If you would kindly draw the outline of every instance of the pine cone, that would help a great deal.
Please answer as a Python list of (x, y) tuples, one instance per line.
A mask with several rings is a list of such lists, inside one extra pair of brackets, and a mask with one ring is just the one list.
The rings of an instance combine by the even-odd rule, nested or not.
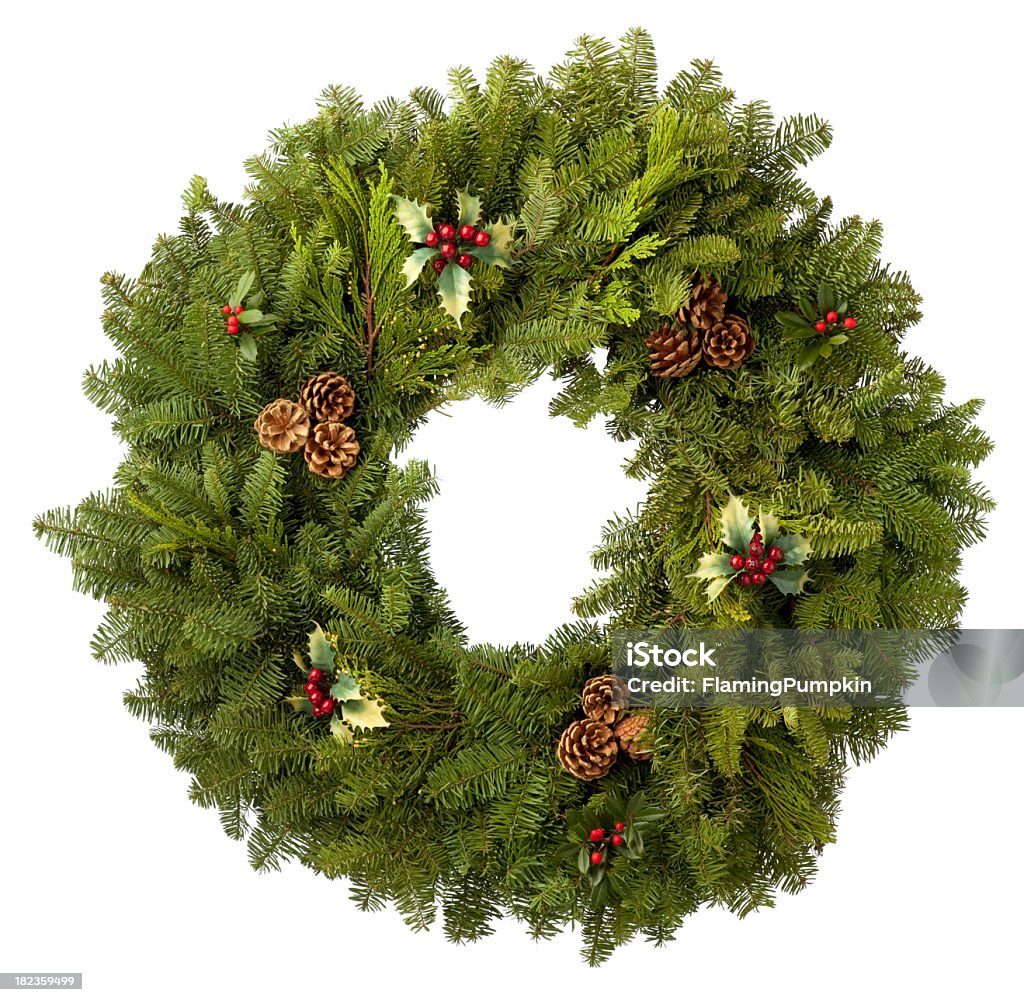
[(325, 422), (341, 422), (352, 414), (355, 402), (355, 394), (349, 382), (342, 376), (332, 371), (309, 377), (301, 386), (298, 397), (298, 402), (310, 416), (314, 423)]
[(684, 327), (692, 327), (702, 330), (709, 329), (725, 317), (727, 296), (713, 276), (698, 277), (693, 284), (689, 299), (679, 310), (677, 315), (680, 325)]
[(314, 474), (327, 478), (340, 479), (355, 464), (360, 448), (355, 432), (351, 427), (339, 422), (323, 422), (316, 425), (305, 445), (305, 459), (309, 468)]
[(703, 334), (703, 357), (709, 365), (722, 369), (731, 370), (737, 369), (753, 354), (755, 343), (749, 325), (744, 319), (736, 315), (730, 314)]
[(628, 692), (625, 682), (616, 675), (606, 674), (592, 678), (586, 682), (582, 692), (582, 706), (585, 714), (591, 719), (610, 726), (620, 719), (628, 706)]
[(650, 351), (650, 363), (653, 376), (661, 378), (676, 378), (685, 376), (694, 370), (701, 360), (701, 332), (692, 328), (681, 329), (666, 321), (661, 327), (654, 331), (646, 338), (645, 343)]
[(307, 441), (310, 431), (309, 417), (303, 407), (290, 400), (279, 398), (264, 407), (255, 421), (254, 427), (259, 437), (260, 444), (265, 448), (278, 453), (292, 453), (301, 450)]
[(650, 710), (642, 710), (634, 713), (619, 722), (614, 729), (615, 736), (619, 743), (619, 748), (635, 761), (645, 761), (651, 759), (653, 751), (649, 737), (646, 737), (646, 730), (649, 723)]
[(557, 753), (560, 764), (567, 772), (584, 781), (592, 781), (606, 776), (616, 761), (618, 748), (612, 729), (600, 722), (589, 719), (572, 722), (561, 735)]

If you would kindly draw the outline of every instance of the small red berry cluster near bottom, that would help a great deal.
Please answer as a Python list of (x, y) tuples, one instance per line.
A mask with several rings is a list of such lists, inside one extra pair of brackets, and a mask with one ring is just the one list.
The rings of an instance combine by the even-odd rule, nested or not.
[[(829, 311), (823, 320), (819, 320), (814, 324), (815, 330), (821, 333), (827, 333), (840, 319), (839, 314), (835, 311)], [(843, 327), (847, 329), (854, 329), (858, 323), (854, 317), (849, 316), (842, 320)]]
[(731, 567), (735, 570), (744, 570), (739, 579), (742, 587), (747, 588), (751, 586), (762, 586), (767, 582), (767, 577), (775, 571), (777, 565), (784, 557), (783, 551), (777, 546), (772, 546), (764, 560), (764, 545), (760, 531), (754, 533), (748, 548), (748, 555), (745, 559), (741, 554), (734, 555), (730, 560)]
[(331, 714), (334, 710), (336, 704), (329, 694), (329, 688), (321, 688), (327, 685), (324, 679), (323, 672), (317, 668), (312, 668), (308, 675), (308, 680), (304, 687), (306, 693), (312, 705), (313, 719), (320, 719)]
[(243, 307), (239, 305), (235, 307), (225, 304), (222, 308), (221, 312), (226, 318), (226, 327), (227, 331), (230, 335), (235, 336), (239, 333), (239, 321), (237, 315), (243, 313)]
[(429, 248), (437, 248), (441, 256), (433, 260), (432, 265), (436, 273), (440, 274), (453, 261), (463, 269), (469, 269), (473, 259), (471, 255), (461, 248), (466, 245), (471, 246), (486, 247), (490, 242), (490, 236), (485, 230), (478, 230), (470, 224), (465, 224), (458, 229), (450, 223), (443, 223), (426, 235), (424, 242)]
[(590, 861), (592, 865), (599, 865), (604, 862), (610, 847), (621, 847), (625, 842), (625, 837), (621, 834), (625, 829), (625, 822), (615, 822), (613, 834), (607, 834), (603, 828), (597, 828), (590, 831), (589, 838), (590, 843), (599, 845), (601, 848), (594, 849), (590, 855)]

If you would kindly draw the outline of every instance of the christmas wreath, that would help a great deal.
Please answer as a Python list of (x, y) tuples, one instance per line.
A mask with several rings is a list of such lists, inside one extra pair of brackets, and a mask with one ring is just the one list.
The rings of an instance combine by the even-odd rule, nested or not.
[[(544, 79), (520, 59), (498, 58), (480, 83), (465, 68), (452, 71), (450, 99), (427, 87), (365, 109), (353, 89), (328, 89), (311, 121), (274, 132), (270, 152), (247, 161), (252, 183), (242, 204), (219, 201), (198, 177), (186, 188), (180, 233), (160, 238), (139, 279), (104, 275), (104, 327), (119, 354), (86, 372), (85, 394), (112, 416), (127, 449), (113, 488), (39, 517), (36, 531), (73, 562), (75, 587), (107, 602), (93, 651), (104, 662), (143, 662), (146, 672), (124, 701), (193, 780), (192, 799), (216, 811), (259, 869), (293, 858), (331, 878), (344, 877), (362, 909), (393, 902), (415, 928), (441, 914), (451, 940), (475, 940), (510, 913), (541, 938), (578, 923), (592, 964), (636, 935), (662, 943), (703, 903), (720, 903), (741, 914), (806, 885), (834, 827), (846, 767), (876, 753), (905, 719), (900, 708), (635, 708), (612, 667), (609, 634), (614, 627), (920, 628), (953, 626), (965, 595), (957, 579), (960, 550), (981, 537), (989, 499), (969, 475), (991, 446), (973, 423), (980, 403), (944, 404), (942, 376), (901, 349), (901, 335), (919, 319), (919, 300), (906, 276), (879, 263), (880, 225), (854, 217), (832, 223), (830, 206), (798, 178), (798, 168), (829, 145), (830, 126), (811, 115), (775, 122), (763, 102), (738, 103), (711, 63), (695, 62), (658, 94), (651, 39), (634, 30), (617, 46), (587, 37)], [(574, 601), (577, 616), (540, 646), (471, 646), (428, 564), (423, 504), (437, 490), (428, 463), (393, 458), (419, 423), (448, 400), (474, 394), (499, 403), (546, 373), (562, 382), (551, 413), (583, 426), (602, 414), (613, 437), (637, 443), (628, 473), (650, 484), (644, 505), (610, 521), (593, 559), (600, 578)]]

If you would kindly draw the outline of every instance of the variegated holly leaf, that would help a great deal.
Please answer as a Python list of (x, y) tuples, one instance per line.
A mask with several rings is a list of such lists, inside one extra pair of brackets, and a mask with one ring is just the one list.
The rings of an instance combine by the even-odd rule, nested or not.
[(395, 216), (403, 227), (411, 240), (415, 243), (423, 243), (427, 234), (434, 229), (432, 219), (428, 212), (428, 206), (419, 203), (396, 195), (394, 197), (396, 204)]
[(304, 695), (292, 695), (285, 697), (284, 701), (290, 708), (296, 712), (311, 714), (312, 710), (312, 706), (308, 698)]
[(723, 538), (729, 547), (742, 554), (746, 554), (754, 532), (753, 521), (748, 509), (739, 497), (730, 495), (727, 505), (722, 509), (720, 518)]
[(788, 595), (795, 595), (801, 593), (806, 585), (811, 580), (809, 572), (800, 568), (776, 569), (767, 579), (782, 593)]
[(722, 575), (731, 575), (735, 573), (730, 564), (730, 555), (723, 553), (706, 553), (700, 559), (697, 570), (688, 576), (698, 578), (715, 578)]
[(424, 266), (437, 252), (435, 248), (421, 247), (413, 251), (406, 259), (402, 268), (402, 273), (406, 280), (406, 288), (413, 284), (421, 273)]
[(468, 251), (471, 255), (490, 265), (503, 268), (510, 268), (512, 263), (511, 247), (514, 238), (512, 228), (501, 220), (483, 228), (484, 232), (488, 233), (491, 239), (486, 247), (474, 246)]
[(804, 536), (800, 534), (786, 534), (779, 537), (774, 544), (782, 550), (784, 555), (783, 560), (779, 562), (790, 565), (800, 565), (809, 558), (812, 552), (810, 541)]
[(321, 627), (317, 624), (315, 628), (309, 635), (309, 657), (313, 666), (325, 672), (334, 670), (334, 653)]
[(461, 317), (468, 311), (471, 288), (470, 276), (467, 270), (451, 262), (438, 277), (438, 292), (442, 307), (455, 321), (461, 328)]
[(459, 209), (459, 218), (458, 223), (460, 227), (467, 224), (476, 226), (481, 217), (481, 199), (477, 196), (471, 195), (468, 190), (462, 190), (457, 193)]
[(332, 717), (330, 723), (330, 730), (332, 735), (344, 744), (354, 744), (354, 735), (351, 729), (341, 718), (336, 712)]
[(719, 576), (709, 581), (705, 589), (708, 602), (713, 602), (727, 586), (730, 582), (739, 572), (731, 572), (729, 576)]
[(764, 508), (759, 508), (758, 521), (759, 528), (762, 534), (763, 543), (766, 551), (772, 546), (781, 533), (781, 527), (778, 520), (774, 514), (766, 511)]
[(349, 700), (361, 698), (360, 687), (354, 678), (342, 671), (337, 677), (337, 680), (331, 688), (330, 693), (336, 703), (343, 703)]
[(363, 697), (349, 700), (341, 705), (340, 710), (348, 726), (369, 729), (386, 728), (390, 724), (382, 717), (382, 711), (386, 708), (379, 700)]

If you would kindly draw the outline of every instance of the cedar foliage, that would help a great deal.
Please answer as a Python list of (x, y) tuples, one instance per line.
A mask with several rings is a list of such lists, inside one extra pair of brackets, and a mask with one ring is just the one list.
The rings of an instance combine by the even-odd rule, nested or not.
[[(776, 122), (763, 102), (738, 103), (711, 62), (693, 62), (658, 95), (651, 38), (637, 29), (616, 45), (586, 37), (545, 80), (519, 59), (498, 58), (479, 82), (465, 68), (451, 71), (449, 99), (426, 87), (366, 109), (352, 89), (327, 89), (312, 120), (274, 132), (269, 152), (251, 159), (245, 202), (220, 202), (197, 177), (186, 188), (180, 232), (160, 237), (141, 276), (104, 275), (104, 327), (118, 354), (85, 373), (85, 394), (111, 415), (128, 451), (109, 490), (38, 517), (36, 531), (73, 564), (75, 587), (107, 603), (92, 649), (104, 662), (142, 661), (146, 674), (124, 701), (193, 780), (191, 798), (218, 811), (230, 836), (247, 841), (253, 867), (277, 868), (288, 858), (349, 882), (354, 900), (368, 910), (392, 902), (415, 928), (441, 914), (451, 940), (475, 940), (510, 912), (541, 938), (578, 923), (591, 964), (637, 935), (664, 944), (687, 914), (712, 901), (743, 914), (810, 880), (817, 851), (834, 839), (838, 798), (848, 764), (874, 755), (905, 719), (897, 710), (660, 710), (652, 764), (621, 767), (591, 786), (560, 772), (553, 750), (586, 678), (609, 669), (608, 632), (588, 620), (609, 613), (612, 626), (780, 626), (806, 629), (951, 627), (964, 600), (958, 552), (981, 537), (990, 500), (969, 476), (990, 445), (973, 423), (980, 403), (944, 404), (942, 376), (901, 349), (901, 335), (921, 317), (908, 277), (879, 263), (880, 225), (856, 217), (837, 221), (797, 172), (830, 144), (829, 125), (809, 115)], [(546, 372), (564, 381), (551, 410), (581, 426), (603, 414), (611, 435), (637, 443), (629, 473), (650, 483), (645, 504), (610, 521), (593, 558), (601, 577), (575, 601), (580, 621), (566, 625), (539, 647), (471, 647), (428, 565), (423, 505), (438, 489), (425, 462), (394, 463), (394, 450), (445, 399), (474, 393), (499, 403)], [(428, 203), (450, 219), (461, 188), (481, 195), (485, 218), (513, 224), (515, 266), (506, 272), (475, 264), (473, 306), (459, 330), (438, 307), (430, 269), (406, 292), (400, 269), (410, 244), (393, 218), (393, 193)], [(691, 572), (710, 542), (706, 514), (733, 492), (814, 540), (813, 586), (797, 599), (730, 588), (710, 607)], [(309, 476), (299, 456), (262, 452), (251, 427), (260, 407), (327, 368), (346, 374), (356, 390), (360, 463), (339, 483)], [(682, 380), (651, 379), (643, 339), (681, 306), (696, 273), (714, 273), (756, 333), (757, 354), (736, 373), (700, 369)], [(639, 789), (667, 815), (629, 875), (624, 896), (594, 909), (575, 869), (558, 858), (566, 810)], [(315, 621), (335, 635), (347, 665), (388, 705), (391, 726), (346, 746), (287, 702), (303, 681), (291, 657)], [(854, 337), (830, 358), (801, 371), (773, 315), (828, 280), (859, 321)], [(264, 309), (281, 318), (250, 362), (225, 331), (219, 308), (247, 270)], [(368, 297), (380, 330), (369, 344)]]

